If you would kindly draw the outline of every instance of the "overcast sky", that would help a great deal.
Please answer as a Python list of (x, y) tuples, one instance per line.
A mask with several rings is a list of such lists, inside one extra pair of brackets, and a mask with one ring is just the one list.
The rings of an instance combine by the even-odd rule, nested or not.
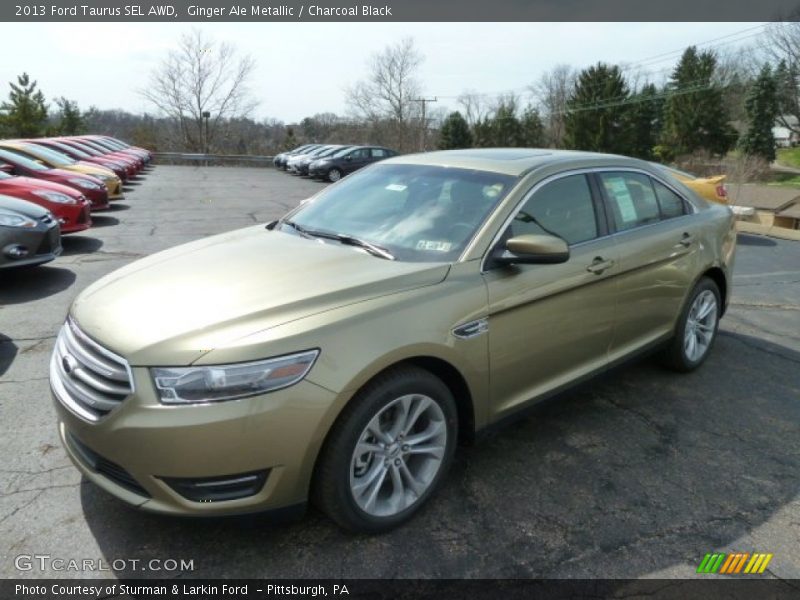
[[(364, 75), (369, 54), (410, 35), (425, 58), (419, 74), (426, 96), (440, 96), (439, 107), (455, 108), (455, 96), (468, 89), (494, 95), (511, 90), (522, 91), (545, 71), (562, 62), (583, 68), (600, 60), (610, 63), (637, 63), (651, 58), (639, 68), (655, 78), (663, 77), (680, 53), (666, 54), (693, 44), (716, 40), (712, 45), (723, 51), (756, 41), (757, 23), (350, 23), (155, 23), (13, 23), (0, 23), (0, 43), (5, 58), (0, 62), (0, 86), (25, 70), (37, 81), (49, 100), (61, 95), (78, 101), (80, 107), (121, 108), (135, 113), (153, 110), (136, 92), (147, 85), (149, 74), (185, 30), (197, 27), (216, 39), (235, 43), (241, 52), (251, 54), (258, 62), (250, 87), (260, 103), (254, 117), (271, 117), (290, 122), (318, 112), (345, 113), (345, 88)], [(0, 98), (6, 98), (8, 88), (3, 86)]]

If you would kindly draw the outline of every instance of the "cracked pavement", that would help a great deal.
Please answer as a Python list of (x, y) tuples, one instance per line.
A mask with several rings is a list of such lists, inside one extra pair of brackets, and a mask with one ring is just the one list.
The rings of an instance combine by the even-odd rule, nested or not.
[(311, 509), (300, 522), (276, 523), (262, 516), (204, 520), (165, 518), (135, 511), (80, 478), (59, 445), (47, 381), (47, 366), (55, 335), (75, 294), (99, 277), (139, 257), (190, 240), (276, 218), (323, 185), (266, 169), (160, 166), (130, 188), (127, 199), (95, 217), (97, 227), (64, 239), (65, 254), (48, 266), (0, 275), (0, 457), (0, 577), (114, 577), (114, 573), (16, 571), (13, 558), (20, 554), (44, 554), (69, 559), (193, 559), (193, 572), (173, 573), (122, 571), (117, 576), (274, 577), (691, 577), (706, 551), (774, 552), (767, 576), (800, 578), (800, 247), (799, 243), (740, 234), (732, 303), (707, 364), (690, 376), (662, 370), (653, 358), (623, 366), (535, 408), (524, 418), (461, 449), (442, 490), (408, 526), (377, 537), (347, 535)]

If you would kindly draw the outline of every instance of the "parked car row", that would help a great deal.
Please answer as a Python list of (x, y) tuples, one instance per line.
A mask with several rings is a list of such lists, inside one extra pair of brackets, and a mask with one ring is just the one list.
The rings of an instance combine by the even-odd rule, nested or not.
[(308, 176), (318, 179), (334, 182), (351, 173), (365, 166), (397, 155), (396, 151), (380, 146), (372, 146), (329, 144), (307, 144), (287, 152), (279, 154), (272, 160), (275, 167), (298, 175)]
[(152, 159), (151, 153), (107, 136), (90, 135), (58, 138), (43, 138), (0, 141), (0, 268), (41, 264), (53, 260), (61, 251), (60, 235), (86, 230), (92, 225), (91, 212), (110, 209), (109, 201), (124, 199), (123, 183), (142, 172)]

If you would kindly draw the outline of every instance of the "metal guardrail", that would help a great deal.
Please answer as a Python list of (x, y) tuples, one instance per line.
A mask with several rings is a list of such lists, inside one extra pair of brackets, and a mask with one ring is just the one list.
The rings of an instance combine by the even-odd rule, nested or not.
[(154, 157), (160, 164), (191, 164), (209, 166), (230, 164), (243, 166), (265, 166), (272, 167), (273, 156), (251, 155), (208, 154), (198, 153), (166, 152), (155, 152)]

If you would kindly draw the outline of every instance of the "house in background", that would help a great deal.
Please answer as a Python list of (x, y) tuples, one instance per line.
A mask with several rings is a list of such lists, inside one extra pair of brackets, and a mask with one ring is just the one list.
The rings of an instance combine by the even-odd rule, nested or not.
[(777, 119), (772, 129), (772, 133), (775, 140), (776, 147), (784, 148), (797, 146), (800, 142), (800, 134), (796, 133), (799, 128), (797, 117), (790, 115), (784, 115)]

